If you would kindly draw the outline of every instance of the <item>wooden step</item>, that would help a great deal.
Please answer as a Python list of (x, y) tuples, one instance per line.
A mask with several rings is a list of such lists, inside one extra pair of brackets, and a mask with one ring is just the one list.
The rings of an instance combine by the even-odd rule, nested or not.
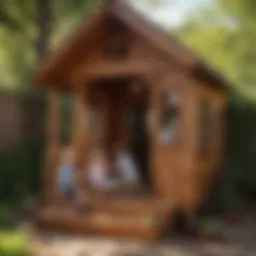
[(83, 216), (79, 215), (71, 206), (60, 206), (54, 205), (46, 207), (40, 210), (38, 216), (38, 223), (40, 227), (53, 230), (60, 230), (78, 233), (91, 233), (105, 235), (132, 237), (149, 240), (155, 240), (162, 234), (169, 225), (170, 218), (173, 211), (173, 205), (169, 200), (165, 200), (149, 197), (145, 198), (133, 197), (112, 198), (94, 198), (90, 204), (91, 208), (89, 213)]
[(160, 226), (157, 220), (157, 216), (151, 215), (138, 215), (122, 214), (116, 215), (99, 212), (94, 212), (87, 215), (81, 216), (72, 211), (55, 211), (51, 209), (40, 211), (37, 217), (37, 222), (40, 228), (51, 230), (55, 230), (74, 233), (86, 233), (104, 235), (119, 237), (128, 237), (139, 238), (145, 240), (155, 240), (159, 237), (160, 233)]
[[(113, 214), (127, 214), (136, 215), (140, 214), (155, 213), (164, 216), (173, 210), (174, 205), (173, 205), (172, 201), (165, 199), (155, 197), (149, 196), (132, 196), (134, 197), (129, 196), (123, 197), (125, 196), (97, 197), (92, 197), (89, 203), (90, 209), (95, 212), (103, 212)], [(59, 207), (72, 208), (72, 206), (66, 200), (66, 203), (61, 203), (57, 202), (50, 205), (53, 209), (57, 204)]]
[(131, 214), (131, 215), (135, 214), (135, 215), (139, 214), (156, 213), (160, 214), (166, 212), (167, 212), (172, 209), (173, 205), (172, 202), (169, 201), (156, 198), (152, 198), (148, 197), (149, 198), (141, 197), (143, 198), (133, 197), (120, 198), (122, 197), (118, 198), (104, 198), (92, 200), (90, 204), (92, 210), (95, 211), (105, 212), (115, 214)]

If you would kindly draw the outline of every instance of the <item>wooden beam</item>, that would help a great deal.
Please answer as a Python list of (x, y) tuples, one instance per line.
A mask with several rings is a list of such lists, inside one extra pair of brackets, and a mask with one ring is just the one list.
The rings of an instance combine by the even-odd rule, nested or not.
[(73, 84), (75, 88), (75, 94), (74, 117), (74, 131), (73, 144), (75, 148), (76, 160), (76, 165), (78, 170), (79, 170), (83, 169), (84, 161), (85, 161), (84, 157), (87, 155), (87, 151), (89, 142), (89, 140), (88, 117), (88, 106), (87, 89), (83, 82), (78, 81)]
[(144, 61), (133, 61), (127, 60), (129, 61), (103, 61), (99, 63), (92, 63), (88, 64), (88, 66), (78, 69), (76, 73), (75, 72), (74, 77), (79, 77), (80, 79), (97, 78), (109, 78), (113, 77), (136, 76), (146, 75), (151, 72), (154, 72), (155, 65), (149, 63)]

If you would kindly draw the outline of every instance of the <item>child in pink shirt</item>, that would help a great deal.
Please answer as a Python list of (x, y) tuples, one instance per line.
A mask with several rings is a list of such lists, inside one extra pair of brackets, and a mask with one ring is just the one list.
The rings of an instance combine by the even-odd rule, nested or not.
[(97, 190), (108, 190), (114, 188), (115, 184), (114, 179), (113, 181), (110, 177), (110, 167), (111, 169), (109, 162), (105, 153), (102, 149), (98, 148), (92, 152), (91, 159), (89, 160), (88, 171), (88, 182), (90, 186)]

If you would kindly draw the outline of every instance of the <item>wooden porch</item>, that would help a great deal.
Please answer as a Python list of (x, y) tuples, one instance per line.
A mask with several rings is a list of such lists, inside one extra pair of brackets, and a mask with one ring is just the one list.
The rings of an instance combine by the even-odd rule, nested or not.
[(80, 215), (71, 208), (73, 207), (64, 206), (60, 207), (55, 204), (44, 207), (39, 210), (37, 217), (37, 223), (40, 228), (45, 229), (53, 229), (65, 232), (88, 234), (96, 234), (119, 237), (131, 237), (151, 241), (159, 239), (171, 226), (171, 216), (173, 212), (173, 206), (170, 201), (157, 198), (136, 198), (105, 198), (92, 200), (91, 208), (90, 212), (84, 215)]

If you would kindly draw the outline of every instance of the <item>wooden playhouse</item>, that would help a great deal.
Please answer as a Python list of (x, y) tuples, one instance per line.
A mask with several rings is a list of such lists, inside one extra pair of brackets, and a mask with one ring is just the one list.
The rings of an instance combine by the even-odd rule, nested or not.
[[(195, 56), (167, 34), (144, 18), (123, 1), (105, 1), (101, 8), (86, 21), (38, 70), (35, 76), (34, 83), (49, 90), (49, 107), (48, 140), (45, 157), (43, 196), (44, 199), (37, 216), (38, 224), (44, 228), (94, 234), (138, 237), (148, 239), (157, 239), (171, 226), (173, 214), (178, 211), (193, 216), (204, 201), (224, 155), (225, 135), (225, 115), (227, 100), (227, 84)], [(118, 141), (122, 141), (130, 147), (139, 164), (144, 183), (145, 192), (130, 196), (116, 195), (102, 199), (92, 198), (91, 204), (92, 214), (83, 216), (77, 216), (70, 205), (65, 202), (56, 187), (56, 172), (62, 147), (60, 136), (61, 130), (66, 124), (61, 122), (61, 111), (60, 102), (61, 94), (72, 94), (74, 99), (72, 128), (73, 136), (70, 141), (76, 150), (78, 168), (94, 141), (94, 137), (99, 135), (104, 138), (108, 149)], [(93, 127), (89, 118), (92, 111), (97, 117)]]

